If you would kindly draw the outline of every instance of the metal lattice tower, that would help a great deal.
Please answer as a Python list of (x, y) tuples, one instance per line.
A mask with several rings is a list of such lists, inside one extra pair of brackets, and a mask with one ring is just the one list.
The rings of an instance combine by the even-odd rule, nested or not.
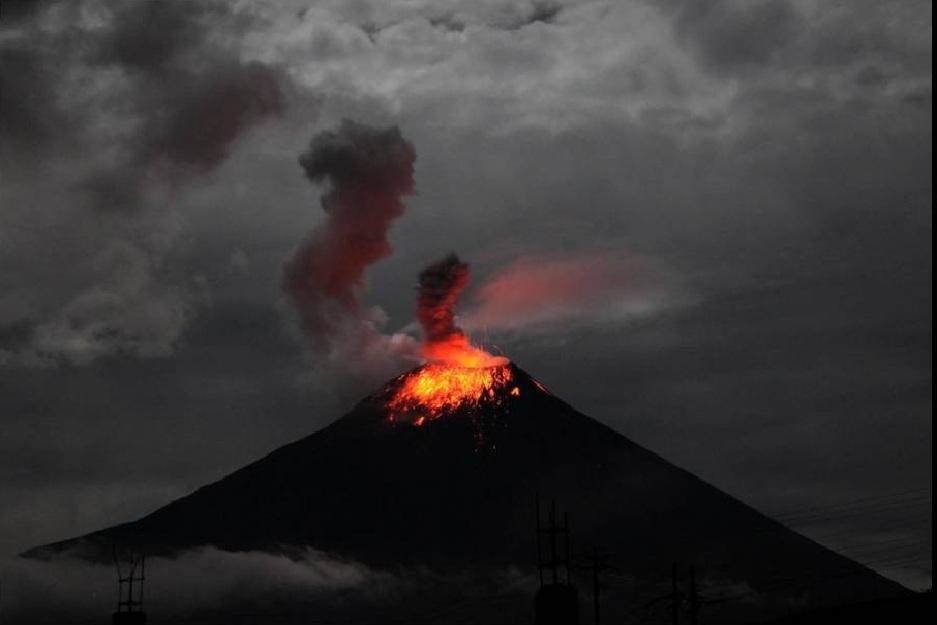
[(112, 625), (141, 625), (146, 623), (146, 614), (143, 609), (145, 573), (145, 553), (131, 551), (121, 558), (116, 546), (113, 551), (113, 556), (118, 582), (118, 593), (117, 610), (113, 615)]
[[(555, 501), (551, 501), (547, 528), (541, 522), (539, 493), (536, 498), (536, 513), (538, 566), (540, 585), (536, 598), (536, 624), (541, 625), (579, 625), (578, 594), (572, 583), (570, 568), (570, 535), (568, 517), (564, 512), (562, 526), (558, 526)], [(544, 535), (549, 543), (549, 560), (544, 560)], [(558, 555), (558, 543), (562, 539), (563, 556)], [(565, 579), (561, 579), (558, 569), (565, 568)], [(549, 579), (545, 581), (544, 571), (549, 571)]]

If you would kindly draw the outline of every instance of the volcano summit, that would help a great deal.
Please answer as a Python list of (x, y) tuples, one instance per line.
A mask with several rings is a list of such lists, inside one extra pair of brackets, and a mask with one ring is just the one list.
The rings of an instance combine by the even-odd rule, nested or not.
[[(730, 583), (752, 597), (749, 601), (712, 607), (726, 618), (749, 619), (810, 607), (902, 593), (902, 587), (788, 529), (572, 408), (513, 363), (466, 373), (429, 364), (399, 376), (330, 425), (136, 521), (31, 550), (27, 556), (46, 557), (67, 553), (93, 559), (108, 558), (113, 545), (130, 546), (151, 554), (174, 555), (206, 544), (230, 551), (286, 552), (306, 547), (389, 571), (413, 566), (446, 573), (468, 571), (477, 577), (508, 567), (534, 572), (536, 568), (534, 494), (555, 499), (569, 514), (575, 548), (596, 545), (615, 555), (619, 572), (636, 588), (667, 573), (672, 561), (697, 565), (703, 584)], [(532, 595), (514, 594), (480, 597), (470, 619), (475, 622), (530, 621)], [(469, 400), (425, 404), (418, 395), (427, 379), (451, 388), (464, 389), (465, 375), (482, 377), (481, 390)], [(609, 619), (624, 608), (608, 605)]]

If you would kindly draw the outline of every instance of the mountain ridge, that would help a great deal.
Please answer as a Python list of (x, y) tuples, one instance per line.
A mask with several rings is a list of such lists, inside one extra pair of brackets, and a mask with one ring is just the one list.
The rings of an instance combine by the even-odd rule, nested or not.
[(169, 556), (207, 544), (227, 551), (264, 551), (287, 554), (301, 546), (380, 567), (422, 565), (448, 570), (470, 567), (536, 566), (534, 498), (555, 499), (561, 510), (568, 510), (575, 544), (599, 545), (627, 561), (626, 574), (639, 580), (676, 562), (695, 562), (714, 579), (724, 579), (766, 595), (780, 576), (801, 580), (786, 595), (789, 602), (806, 595), (808, 606), (835, 605), (860, 593), (866, 597), (902, 595), (903, 587), (793, 531), (570, 406), (512, 363), (509, 369), (518, 391), (479, 408), (461, 409), (418, 426), (407, 420), (392, 420), (387, 410), (388, 397), (421, 368), (405, 373), (361, 401), (345, 416), (135, 521), (29, 550), (25, 557), (49, 558), (66, 554), (88, 559), (108, 559), (113, 544)]

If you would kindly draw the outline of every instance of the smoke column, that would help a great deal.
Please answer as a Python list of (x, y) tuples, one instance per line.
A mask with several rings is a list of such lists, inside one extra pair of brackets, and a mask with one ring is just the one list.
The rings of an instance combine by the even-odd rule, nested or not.
[(468, 338), (455, 322), (455, 311), (459, 296), (469, 281), (469, 265), (463, 262), (453, 253), (424, 268), (419, 275), (418, 307), (417, 316), (424, 332), (423, 356), (430, 361), (463, 367), (476, 367), (499, 366), (507, 363), (507, 359), (495, 356), (471, 345)]
[(430, 343), (444, 341), (464, 334), (455, 324), (455, 309), (460, 293), (468, 283), (469, 275), (469, 265), (463, 262), (453, 253), (443, 259), (424, 268), (419, 275), (418, 319), (424, 331), (426, 341)]
[(366, 269), (392, 252), (387, 237), (390, 226), (405, 210), (402, 198), (414, 192), (413, 167), (416, 156), (414, 146), (403, 138), (398, 127), (377, 128), (345, 119), (337, 130), (323, 132), (312, 138), (308, 148), (298, 160), (310, 182), (328, 186), (320, 202), (327, 215), (326, 220), (314, 230), (285, 266), (282, 287), (297, 307), (305, 333), (319, 345), (325, 344), (335, 351), (337, 342), (360, 341), (360, 349), (372, 349), (367, 338), (381, 337), (367, 311), (362, 311), (359, 299)]

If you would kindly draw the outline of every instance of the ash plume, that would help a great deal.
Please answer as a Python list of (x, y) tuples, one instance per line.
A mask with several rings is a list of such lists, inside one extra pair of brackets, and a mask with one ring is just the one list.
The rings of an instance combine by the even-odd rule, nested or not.
[(390, 254), (391, 248), (387, 235), (392, 222), (404, 213), (403, 198), (414, 191), (413, 167), (416, 156), (414, 146), (403, 137), (397, 126), (378, 128), (345, 119), (337, 130), (323, 132), (313, 137), (307, 150), (298, 159), (309, 181), (328, 187), (320, 200), (327, 217), (307, 238), (284, 268), (282, 287), (298, 310), (305, 333), (318, 345), (334, 351), (347, 348), (347, 340), (357, 341), (359, 350), (373, 351), (370, 338), (382, 338), (375, 326), (379, 322), (372, 311), (363, 310), (359, 297), (364, 285), (365, 270), (371, 265)]
[(423, 269), (419, 275), (418, 309), (417, 315), (424, 332), (426, 343), (442, 342), (455, 336), (462, 336), (463, 332), (455, 325), (455, 308), (460, 294), (469, 281), (469, 265), (461, 260), (453, 253)]

